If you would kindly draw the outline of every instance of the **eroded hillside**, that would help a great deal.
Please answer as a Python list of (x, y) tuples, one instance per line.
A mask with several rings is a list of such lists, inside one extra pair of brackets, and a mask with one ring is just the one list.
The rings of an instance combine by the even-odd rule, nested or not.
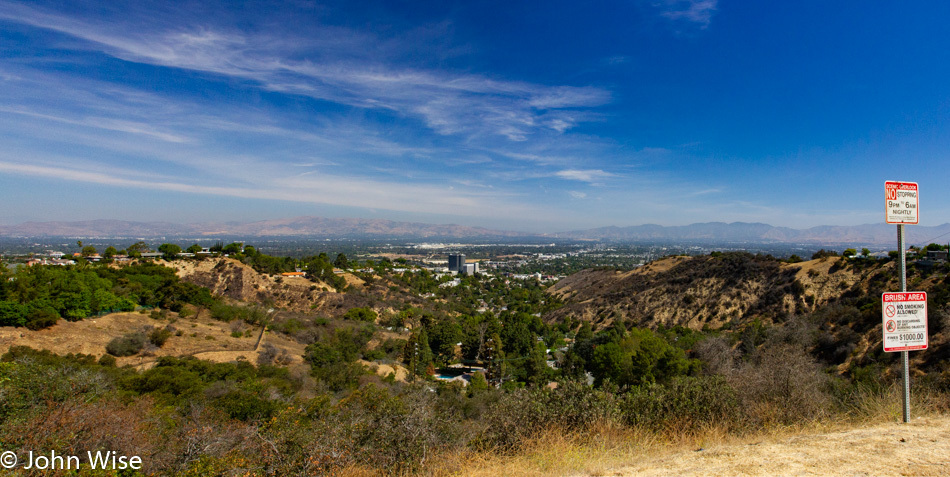
[(202, 260), (179, 260), (161, 263), (176, 270), (182, 280), (207, 288), (215, 295), (242, 302), (262, 304), (267, 306), (291, 311), (306, 312), (312, 311), (332, 316), (340, 315), (350, 308), (372, 305), (372, 300), (359, 291), (363, 290), (363, 281), (356, 277), (346, 274), (347, 283), (353, 285), (356, 289), (354, 293), (339, 293), (327, 284), (302, 277), (287, 277), (259, 273), (251, 267), (235, 259), (222, 257)]
[[(832, 257), (791, 264), (767, 257), (743, 253), (725, 253), (712, 256), (668, 257), (632, 271), (588, 270), (566, 277), (547, 291), (565, 300), (565, 306), (546, 315), (545, 320), (557, 322), (569, 318), (589, 321), (601, 329), (618, 319), (640, 327), (682, 326), (694, 329), (743, 329), (756, 322), (775, 324), (805, 320), (815, 329), (816, 352), (830, 363), (869, 364), (881, 358), (881, 292), (899, 290), (894, 262)], [(949, 357), (950, 347), (945, 346), (950, 286), (945, 264), (927, 268), (911, 265), (908, 270), (908, 289), (930, 292), (929, 326), (931, 349), (926, 353), (915, 353), (913, 359), (928, 367), (939, 367)]]
[(720, 256), (682, 257), (669, 257), (628, 272), (605, 270), (588, 270), (567, 277), (549, 290), (569, 303), (554, 314), (562, 316), (570, 314), (597, 324), (606, 324), (618, 318), (644, 325), (685, 326), (697, 329), (718, 328), (731, 321), (754, 317), (771, 321), (824, 304), (861, 279), (860, 275), (850, 270), (829, 271), (836, 261), (832, 260), (787, 264), (776, 260), (739, 253), (728, 253)]

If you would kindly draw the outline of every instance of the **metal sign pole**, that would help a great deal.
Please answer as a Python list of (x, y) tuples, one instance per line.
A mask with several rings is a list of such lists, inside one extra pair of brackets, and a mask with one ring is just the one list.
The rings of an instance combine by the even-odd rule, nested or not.
[[(905, 350), (900, 352), (902, 357), (903, 397), (903, 423), (910, 423), (910, 393), (909, 370), (909, 351)], [(906, 263), (904, 225), (898, 223), (897, 228), (898, 241), (900, 289), (902, 293), (907, 291), (906, 282)]]

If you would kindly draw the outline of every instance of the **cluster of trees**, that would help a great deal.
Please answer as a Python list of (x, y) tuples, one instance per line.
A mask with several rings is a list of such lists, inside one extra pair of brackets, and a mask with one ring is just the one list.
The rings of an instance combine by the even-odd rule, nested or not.
[(366, 374), (366, 369), (356, 361), (362, 358), (379, 358), (380, 356), (370, 355), (367, 346), (377, 330), (372, 322), (349, 322), (332, 324), (326, 320), (318, 332), (314, 341), (306, 347), (304, 358), (311, 366), (311, 374), (330, 391), (337, 392), (355, 389), (361, 376)]
[(61, 318), (74, 321), (91, 316), (109, 312), (134, 310), (137, 306), (160, 307), (177, 311), (186, 303), (206, 308), (216, 302), (207, 289), (179, 280), (173, 269), (149, 263), (141, 263), (118, 267), (80, 265), (63, 267), (53, 266), (35, 266), (23, 268), (14, 273), (3, 272), (0, 276), (0, 326), (24, 326), (35, 329), (51, 326)]
[[(263, 254), (256, 247), (238, 242), (233, 242), (226, 245), (222, 242), (218, 242), (207, 249), (214, 254), (226, 254), (250, 266), (260, 273), (272, 275), (294, 271), (301, 267), (306, 269), (309, 278), (327, 283), (339, 292), (346, 287), (346, 280), (333, 272), (334, 268), (346, 269), (352, 264), (342, 252), (331, 262), (327, 254), (323, 253), (298, 260), (288, 256), (280, 257)], [(197, 253), (204, 249), (200, 244), (194, 244), (185, 249), (175, 243), (163, 243), (157, 247), (157, 251), (163, 254), (164, 260), (178, 260), (181, 252)], [(117, 255), (128, 255), (134, 257), (139, 257), (150, 250), (145, 242), (138, 242), (123, 250), (117, 250), (110, 245), (102, 256), (107, 260)], [(83, 256), (89, 256), (97, 253), (95, 247), (86, 245), (83, 249)]]
[(568, 375), (580, 378), (587, 372), (591, 373), (595, 380), (594, 384), (599, 386), (607, 382), (622, 386), (633, 386), (666, 381), (679, 376), (696, 375), (700, 368), (700, 363), (694, 359), (688, 359), (683, 345), (695, 340), (679, 340), (680, 336), (691, 334), (690, 330), (678, 326), (669, 336), (675, 339), (671, 342), (665, 337), (650, 330), (634, 328), (628, 330), (620, 322), (614, 322), (613, 326), (595, 335), (590, 329), (589, 322), (585, 322), (575, 337), (575, 343), (564, 355), (562, 362), (564, 372)]
[[(314, 280), (318, 280), (328, 284), (338, 291), (342, 291), (346, 286), (346, 280), (341, 276), (334, 273), (334, 264), (330, 262), (328, 255), (325, 253), (320, 253), (319, 255), (305, 258), (303, 261), (306, 265), (306, 272), (308, 277)], [(337, 258), (336, 262), (338, 262), (345, 267), (348, 263), (344, 254), (340, 254)]]

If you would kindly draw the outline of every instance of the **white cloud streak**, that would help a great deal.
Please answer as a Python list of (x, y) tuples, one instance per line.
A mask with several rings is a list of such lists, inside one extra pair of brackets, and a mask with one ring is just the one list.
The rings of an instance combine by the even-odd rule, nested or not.
[(376, 39), (361, 32), (315, 24), (315, 39), (280, 38), (208, 27), (134, 31), (134, 25), (119, 25), (67, 17), (18, 4), (0, 2), (0, 18), (62, 33), (98, 46), (103, 52), (126, 61), (198, 71), (251, 81), (265, 89), (306, 96), (359, 108), (388, 110), (407, 117), (418, 118), (438, 134), (472, 136), (499, 135), (515, 142), (544, 131), (563, 133), (587, 118), (575, 110), (600, 106), (610, 101), (610, 93), (597, 87), (545, 86), (522, 82), (497, 80), (474, 74), (460, 74), (393, 67), (360, 52), (372, 50)]
[(175, 143), (182, 143), (190, 141), (187, 137), (157, 130), (151, 125), (143, 122), (131, 121), (100, 117), (87, 117), (79, 120), (34, 112), (23, 108), (0, 107), (0, 112), (15, 114), (73, 125), (146, 136), (168, 142)]
[(143, 190), (152, 190), (255, 199), (265, 199), (320, 204), (338, 205), (421, 213), (444, 214), (474, 217), (490, 217), (501, 211), (514, 216), (522, 214), (538, 214), (542, 211), (505, 201), (506, 194), (500, 194), (496, 191), (464, 191), (453, 188), (425, 185), (410, 187), (406, 184), (326, 174), (296, 175), (284, 174), (279, 171), (267, 171), (263, 168), (254, 170), (255, 182), (249, 186), (201, 184), (165, 177), (154, 177), (135, 170), (77, 168), (68, 166), (43, 164), (43, 160), (32, 160), (27, 163), (0, 158), (0, 173), (74, 182), (88, 183)]
[(616, 175), (598, 169), (594, 170), (582, 170), (570, 169), (568, 170), (562, 170), (555, 173), (556, 176), (564, 179), (592, 183), (601, 181)]
[(716, 12), (718, 0), (665, 0), (655, 5), (663, 10), (661, 15), (672, 20), (685, 20), (699, 25), (703, 28), (708, 27), (711, 22), (712, 16)]

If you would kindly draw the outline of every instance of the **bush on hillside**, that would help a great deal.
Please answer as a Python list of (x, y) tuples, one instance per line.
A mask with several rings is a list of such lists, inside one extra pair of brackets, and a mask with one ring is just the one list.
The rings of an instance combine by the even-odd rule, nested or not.
[(106, 349), (109, 354), (118, 357), (123, 357), (135, 355), (142, 350), (147, 340), (145, 334), (140, 332), (136, 332), (127, 334), (123, 336), (114, 338), (106, 345)]

